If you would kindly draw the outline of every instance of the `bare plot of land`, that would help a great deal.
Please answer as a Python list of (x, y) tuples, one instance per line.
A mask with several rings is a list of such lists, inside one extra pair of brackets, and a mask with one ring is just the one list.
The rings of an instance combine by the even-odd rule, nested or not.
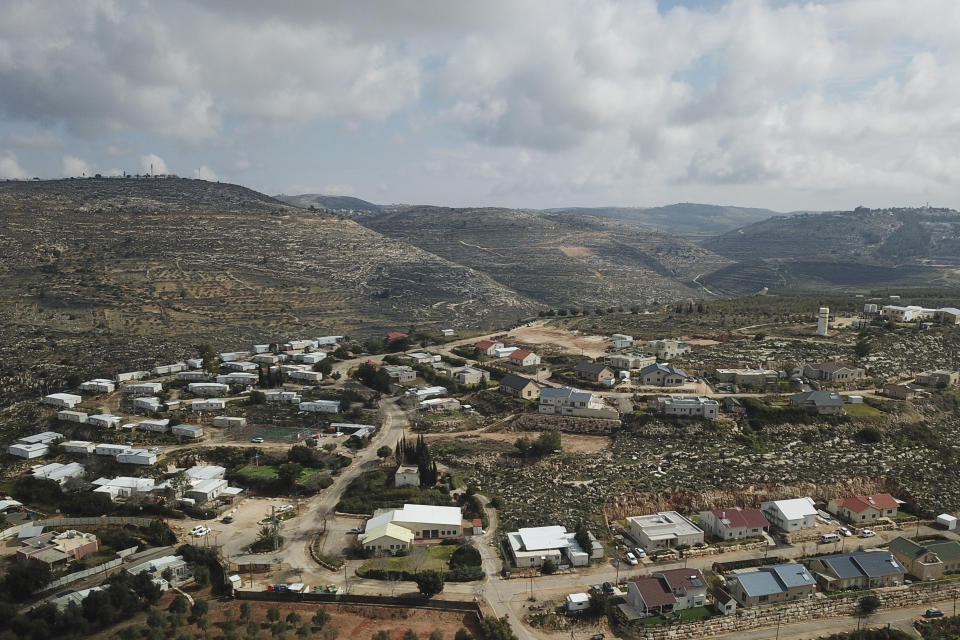
[(562, 329), (542, 327), (521, 327), (508, 334), (508, 337), (527, 344), (551, 344), (571, 353), (584, 355), (594, 358), (602, 356), (608, 345), (609, 338), (603, 336), (583, 335), (577, 335)]

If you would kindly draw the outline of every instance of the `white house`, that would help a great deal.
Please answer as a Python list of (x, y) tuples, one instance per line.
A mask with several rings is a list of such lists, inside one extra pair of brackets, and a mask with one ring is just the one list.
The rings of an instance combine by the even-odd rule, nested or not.
[(257, 371), (259, 368), (256, 362), (244, 361), (229, 361), (222, 364), (223, 368), (229, 371), (238, 372), (248, 372)]
[(245, 386), (249, 386), (257, 384), (259, 381), (259, 373), (239, 372), (230, 372), (232, 373), (219, 375), (215, 378), (217, 383), (226, 385)]
[(186, 491), (186, 497), (194, 499), (198, 505), (216, 499), (226, 489), (228, 484), (225, 479), (215, 478), (209, 478), (200, 480), (193, 484), (190, 489)]
[(266, 402), (272, 402), (284, 404), (299, 404), (301, 401), (301, 397), (298, 393), (290, 391), (266, 391), (264, 394)]
[(204, 397), (213, 397), (227, 395), (231, 388), (226, 384), (220, 383), (202, 382), (200, 383), (192, 383), (188, 384), (188, 392), (194, 395)]
[(57, 418), (62, 421), (79, 423), (82, 424), (86, 423), (88, 419), (88, 414), (84, 412), (71, 410), (62, 410), (57, 412)]
[(63, 442), (61, 445), (62, 450), (67, 453), (82, 454), (93, 454), (95, 450), (96, 446), (93, 442), (85, 441), (72, 440)]
[(209, 381), (210, 375), (203, 371), (199, 370), (195, 370), (193, 371), (184, 371), (176, 373), (175, 379), (179, 381), (192, 382), (202, 382)]
[(634, 339), (632, 336), (624, 334), (614, 334), (611, 336), (612, 348), (617, 349), (628, 348), (634, 346)]
[(56, 407), (72, 409), (82, 402), (82, 396), (65, 393), (55, 393), (44, 396), (41, 403)]
[(277, 354), (261, 353), (252, 357), (250, 361), (260, 364), (274, 365), (284, 361), (287, 356), (283, 354)]
[(116, 382), (126, 382), (134, 380), (141, 380), (147, 378), (151, 375), (149, 371), (134, 371), (130, 372), (120, 373), (116, 375)]
[(171, 432), (173, 435), (191, 438), (202, 438), (204, 433), (202, 427), (194, 425), (182, 424), (171, 426)]
[(540, 401), (538, 409), (539, 413), (565, 415), (606, 419), (619, 419), (619, 413), (614, 409), (608, 408), (600, 397), (588, 392), (569, 387), (553, 388), (547, 387), (540, 390)]
[(190, 404), (191, 411), (203, 411), (214, 410), (219, 411), (225, 409), (226, 404), (223, 399), (215, 398), (207, 398), (209, 399), (197, 400)]
[(582, 549), (576, 539), (576, 534), (565, 530), (563, 526), (546, 526), (542, 527), (524, 528), (507, 534), (507, 539), (514, 564), (518, 567), (540, 567), (548, 559), (553, 561), (555, 565), (568, 564), (574, 566), (586, 566), (590, 564), (591, 553)]
[(137, 449), (129, 448), (116, 456), (117, 462), (122, 463), (142, 465), (151, 465), (156, 463), (157, 459), (157, 454), (148, 451), (144, 449)]
[(240, 360), (250, 355), (248, 352), (224, 352), (219, 354), (220, 361), (224, 363)]
[(672, 548), (683, 545), (693, 546), (704, 541), (704, 532), (681, 514), (675, 511), (666, 511), (651, 515), (635, 516), (627, 518), (632, 536), (641, 543), (644, 549), (648, 551), (664, 548)]
[(408, 390), (406, 394), (415, 396), (419, 401), (430, 397), (447, 395), (448, 391), (447, 388), (442, 386), (433, 386), (429, 387)]
[(402, 509), (377, 510), (374, 516), (367, 521), (366, 530), (371, 531), (386, 523), (392, 523), (410, 530), (417, 539), (434, 539), (458, 537), (462, 535), (462, 513), (460, 508), (456, 507), (410, 504), (405, 504)]
[(160, 433), (167, 433), (169, 430), (170, 419), (157, 419), (155, 420), (142, 420), (137, 426), (139, 430)]
[(400, 465), (395, 472), (394, 487), (409, 486), (414, 486), (419, 487), (420, 483), (419, 468), (415, 465)]
[(47, 444), (35, 443), (31, 444), (23, 443), (14, 443), (8, 447), (8, 454), (26, 459), (30, 459), (45, 456), (49, 451), (49, 447)]
[(657, 410), (664, 415), (692, 417), (702, 417), (708, 419), (717, 419), (719, 412), (719, 403), (711, 398), (694, 396), (657, 397)]
[(317, 413), (338, 413), (340, 409), (340, 402), (335, 400), (318, 400), (314, 401), (299, 402), (299, 410), (301, 411)]
[(138, 397), (133, 400), (133, 406), (134, 410), (138, 410), (150, 412), (155, 412), (160, 411), (162, 404), (159, 398), (154, 396), (148, 397)]
[(809, 497), (762, 502), (760, 509), (766, 517), (770, 523), (785, 531), (792, 531), (815, 527), (817, 514), (813, 499)]
[(129, 450), (130, 447), (120, 444), (100, 443), (95, 448), (95, 453), (98, 455), (104, 455), (114, 457)]
[(94, 379), (81, 383), (78, 390), (95, 394), (100, 394), (111, 393), (115, 391), (115, 385), (112, 380), (102, 379)]
[(72, 462), (65, 464), (54, 462), (49, 464), (36, 466), (32, 468), (31, 472), (34, 478), (41, 479), (47, 479), (56, 481), (62, 486), (68, 479), (82, 477), (85, 471), (84, 467), (76, 462)]
[(409, 529), (391, 522), (386, 522), (374, 527), (367, 526), (365, 532), (358, 537), (359, 544), (367, 551), (379, 555), (394, 555), (399, 551), (409, 550), (414, 538), (414, 533)]
[(183, 362), (179, 362), (173, 364), (157, 366), (153, 368), (152, 373), (155, 376), (168, 375), (177, 373), (187, 369), (187, 363)]
[(530, 350), (517, 349), (508, 356), (509, 361), (513, 364), (520, 366), (533, 366), (538, 365), (542, 362), (540, 356)]
[(96, 426), (104, 428), (118, 428), (122, 422), (122, 417), (110, 414), (96, 414), (88, 417), (87, 422)]
[(299, 369), (301, 370), (291, 371), (287, 374), (290, 380), (295, 380), (314, 383), (322, 381), (323, 377), (323, 373), (310, 370)]
[(58, 442), (64, 439), (64, 435), (57, 432), (50, 431), (47, 431), (22, 437), (17, 440), (18, 443), (29, 444), (50, 444)]
[(336, 345), (344, 337), (340, 335), (331, 335), (329, 336), (324, 336), (316, 338), (315, 340), (318, 346), (323, 346)]
[(316, 364), (326, 358), (326, 352), (312, 352), (310, 353), (303, 353), (294, 355), (293, 360), (299, 362), (306, 364)]
[(107, 478), (103, 477), (93, 481), (92, 484), (96, 485), (95, 493), (104, 493), (110, 496), (111, 500), (120, 497), (131, 497), (135, 495), (145, 495), (151, 493), (155, 487), (155, 483), (153, 479), (149, 478), (125, 477)]
[(149, 396), (154, 396), (162, 392), (163, 388), (162, 384), (158, 382), (147, 382), (145, 383), (126, 384), (122, 389), (123, 392), (130, 395)]

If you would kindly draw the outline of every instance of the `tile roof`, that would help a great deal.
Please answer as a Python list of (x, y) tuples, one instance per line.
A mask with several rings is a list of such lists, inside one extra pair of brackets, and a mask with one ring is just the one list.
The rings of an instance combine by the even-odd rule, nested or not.
[(492, 340), (486, 339), (475, 343), (475, 347), (482, 350), (486, 350), (499, 343)]
[(510, 354), (509, 359), (522, 360), (533, 353), (528, 350), (518, 349)]
[(769, 522), (759, 509), (729, 509), (725, 510), (712, 510), (713, 514), (724, 528), (760, 528), (769, 526)]
[(856, 513), (860, 513), (869, 508), (884, 509), (893, 509), (898, 507), (900, 503), (891, 495), (886, 493), (884, 494), (877, 494), (834, 499), (835, 504), (839, 506), (844, 507)]
[(701, 571), (697, 569), (680, 568), (661, 571), (654, 573), (655, 577), (662, 577), (667, 583), (670, 588), (675, 589), (683, 588), (686, 592), (706, 587), (706, 582)]
[(609, 366), (601, 363), (587, 362), (582, 362), (576, 366), (575, 371), (578, 373), (584, 373), (594, 375), (600, 375), (605, 370), (611, 370)]

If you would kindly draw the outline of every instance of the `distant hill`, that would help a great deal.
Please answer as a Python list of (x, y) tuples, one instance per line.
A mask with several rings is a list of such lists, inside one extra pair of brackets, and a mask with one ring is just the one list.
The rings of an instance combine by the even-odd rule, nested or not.
[(691, 203), (679, 203), (660, 207), (644, 208), (620, 207), (606, 207), (551, 209), (550, 212), (595, 216), (620, 220), (632, 224), (655, 227), (670, 233), (688, 236), (716, 235), (751, 223), (782, 214), (766, 209)]
[(751, 224), (702, 241), (701, 246), (739, 262), (703, 279), (705, 286), (713, 285), (723, 294), (743, 293), (777, 281), (783, 286), (817, 286), (874, 287), (950, 282), (956, 279), (954, 273), (960, 262), (960, 212), (948, 209), (873, 209), (859, 208), (853, 211), (779, 216)]
[(382, 334), (387, 330), (415, 326), (495, 327), (536, 312), (540, 305), (479, 272), (334, 215), (304, 211), (240, 186), (185, 179), (112, 179), (0, 182), (0, 398), (10, 401), (19, 394), (54, 387), (63, 371), (85, 370), (89, 376), (114, 374), (118, 367), (145, 367), (158, 360), (183, 359), (204, 341), (224, 349), (302, 336), (357, 332)]
[(495, 208), (410, 207), (359, 218), (358, 222), (376, 231), (485, 274), (524, 297), (551, 306), (601, 307), (639, 304), (706, 295), (692, 280), (697, 274), (710, 272), (731, 262), (677, 236), (595, 216)]
[(286, 195), (281, 194), (274, 197), (280, 201), (298, 207), (306, 209), (312, 208), (344, 213), (356, 212), (363, 213), (379, 213), (383, 207), (358, 198), (347, 196), (337, 196), (317, 194)]

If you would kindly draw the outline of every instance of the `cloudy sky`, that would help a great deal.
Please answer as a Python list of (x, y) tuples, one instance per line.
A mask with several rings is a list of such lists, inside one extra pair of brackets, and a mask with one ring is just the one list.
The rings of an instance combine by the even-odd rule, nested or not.
[(482, 2), (367, 0), (271, 3), (252, 0), (195, 3), (118, 1), (32, 2), (6, 3), (0, 26), (0, 178), (152, 171), (237, 182), (271, 194), (313, 192), (353, 195), (379, 203), (399, 202), (534, 207), (662, 204), (684, 201), (760, 206), (783, 210), (922, 204), (960, 206), (960, 3), (955, 0), (715, 0), (486, 0)]

